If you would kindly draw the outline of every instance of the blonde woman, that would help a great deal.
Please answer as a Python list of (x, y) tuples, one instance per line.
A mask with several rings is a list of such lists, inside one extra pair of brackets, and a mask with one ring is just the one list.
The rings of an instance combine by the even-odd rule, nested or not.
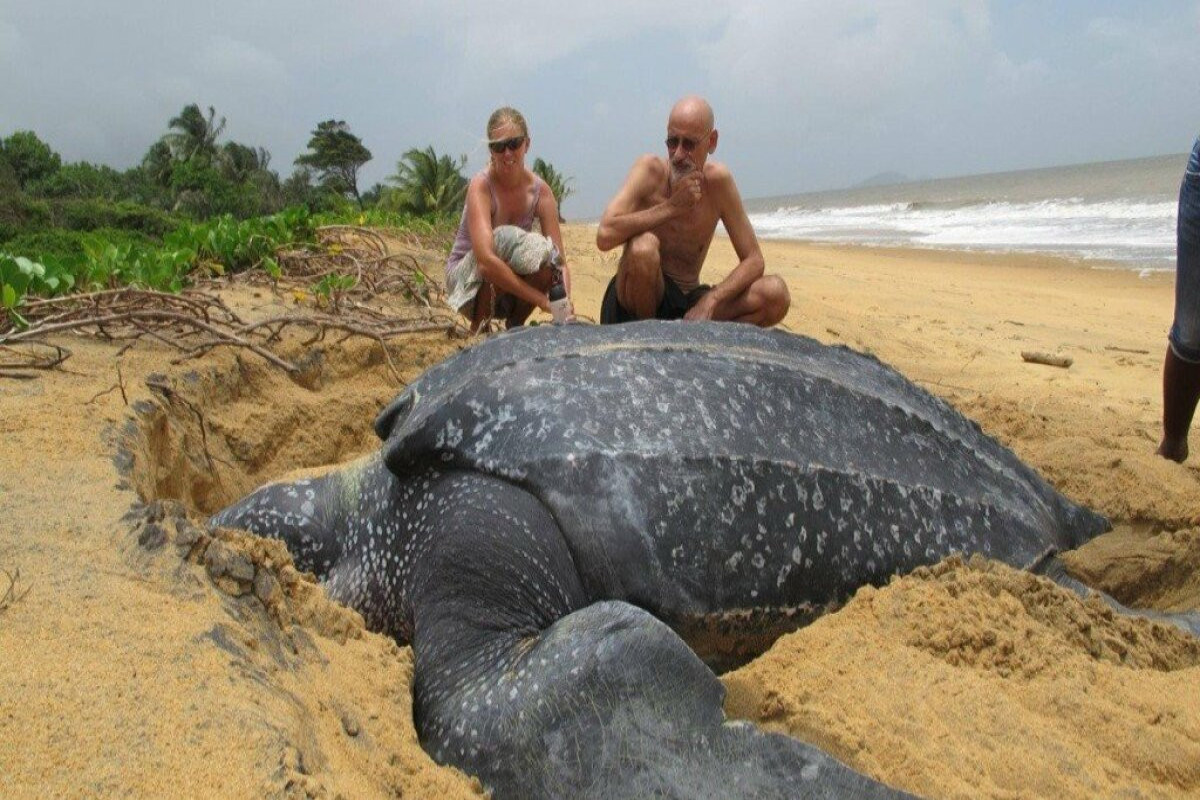
[[(560, 273), (569, 294), (570, 287), (555, 197), (545, 182), (524, 166), (531, 140), (525, 118), (514, 108), (502, 107), (491, 114), (486, 127), (490, 157), (489, 165), (469, 181), (463, 215), (446, 266), (446, 282), (450, 304), (470, 319), (473, 333), (493, 317), (503, 319), (509, 328), (523, 324), (535, 307), (550, 312), (548, 291)], [(535, 218), (539, 222), (541, 234), (531, 232)]]

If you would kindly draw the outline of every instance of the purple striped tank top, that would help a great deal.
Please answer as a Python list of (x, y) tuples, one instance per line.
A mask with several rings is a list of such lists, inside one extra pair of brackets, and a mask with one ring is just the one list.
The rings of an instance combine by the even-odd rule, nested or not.
[[(446, 263), (446, 270), (456, 267), (472, 248), (466, 213), (465, 203), (454, 243)], [(540, 196), (542, 181), (535, 176), (532, 202), (523, 217), (514, 224), (526, 231), (531, 231)], [(494, 228), (498, 225), (499, 204), (495, 189), (486, 170), (482, 174), (491, 196), (491, 220)]]

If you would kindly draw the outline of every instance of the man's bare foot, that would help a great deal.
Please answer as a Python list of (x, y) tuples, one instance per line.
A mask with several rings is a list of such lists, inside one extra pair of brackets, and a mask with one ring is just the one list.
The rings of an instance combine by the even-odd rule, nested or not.
[(1185, 437), (1182, 441), (1170, 442), (1164, 439), (1156, 451), (1157, 454), (1165, 458), (1182, 464), (1187, 458), (1189, 454), (1188, 444)]

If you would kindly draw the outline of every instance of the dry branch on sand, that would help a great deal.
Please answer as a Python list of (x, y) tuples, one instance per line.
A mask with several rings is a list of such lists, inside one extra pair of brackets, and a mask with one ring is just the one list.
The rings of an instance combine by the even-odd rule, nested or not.
[(37, 375), (26, 370), (48, 370), (57, 367), (70, 357), (71, 351), (65, 347), (37, 342), (28, 342), (24, 348), (11, 347), (0, 344), (0, 377), (24, 380), (34, 379)]
[[(239, 317), (210, 289), (222, 283), (208, 280), (199, 288), (177, 294), (129, 288), (35, 300), (21, 308), (28, 327), (19, 330), (0, 320), (0, 357), (0, 376), (29, 377), (20, 370), (53, 368), (70, 357), (70, 350), (41, 342), (47, 336), (69, 332), (133, 344), (146, 337), (164, 344), (181, 353), (172, 363), (198, 357), (217, 347), (242, 347), (291, 374), (301, 370), (272, 349), (288, 328), (308, 333), (304, 345), (323, 340), (330, 332), (345, 338), (366, 337), (379, 343), (397, 380), (399, 376), (386, 347), (389, 341), (413, 333), (442, 330), (453, 336), (466, 333), (462, 321), (444, 304), (445, 290), (422, 269), (415, 255), (393, 252), (383, 235), (369, 229), (334, 225), (317, 231), (323, 246), (319, 251), (285, 251), (278, 254), (279, 275), (272, 276), (260, 271), (245, 273), (234, 280), (252, 283), (269, 283), (276, 292), (290, 291), (296, 299), (311, 302), (265, 320), (247, 321)], [(57, 361), (40, 348), (54, 348)]]
[(3, 612), (16, 603), (23, 599), (31, 590), (32, 586), (26, 586), (23, 591), (17, 589), (20, 579), (20, 570), (11, 573), (6, 569), (0, 569), (7, 581), (7, 587), (0, 595), (0, 612)]

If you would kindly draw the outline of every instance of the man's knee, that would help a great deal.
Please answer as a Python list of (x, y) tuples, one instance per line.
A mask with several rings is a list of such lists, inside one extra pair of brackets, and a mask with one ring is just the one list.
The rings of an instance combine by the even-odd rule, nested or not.
[(789, 309), (791, 301), (790, 295), (790, 291), (785, 281), (777, 275), (768, 275), (764, 276), (765, 286), (768, 302), (779, 308), (785, 313)]
[(660, 247), (660, 242), (656, 234), (645, 232), (630, 239), (626, 245), (618, 268), (619, 272), (636, 279), (657, 278), (661, 268)]
[(790, 291), (785, 281), (777, 275), (767, 275), (760, 279), (760, 286), (764, 319), (763, 324), (767, 326), (773, 326), (782, 320), (789, 310), (791, 302)]
[(626, 245), (617, 269), (616, 288), (618, 301), (624, 309), (638, 319), (645, 319), (653, 317), (662, 297), (663, 285), (658, 237), (652, 233), (646, 232), (632, 238)]

